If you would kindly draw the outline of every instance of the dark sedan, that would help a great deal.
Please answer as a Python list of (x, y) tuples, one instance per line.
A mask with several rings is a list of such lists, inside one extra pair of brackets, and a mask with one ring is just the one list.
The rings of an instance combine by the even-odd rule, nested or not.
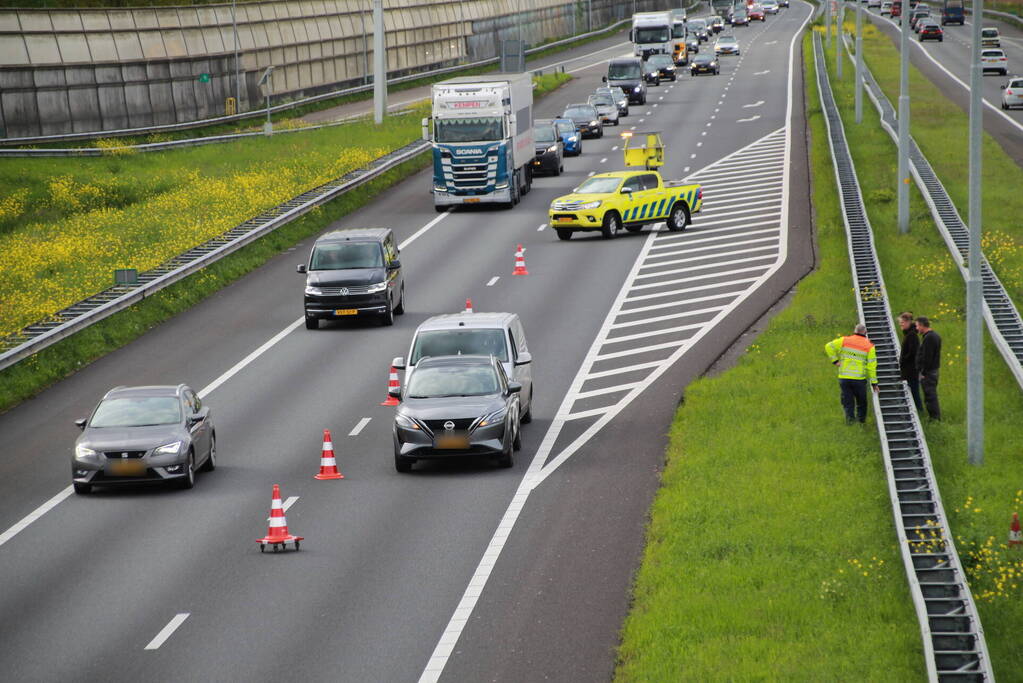
[(554, 122), (550, 120), (536, 120), (534, 124), (535, 149), (536, 155), (532, 163), (532, 171), (534, 175), (540, 173), (558, 176), (563, 170), (564, 144), (561, 137), (555, 129)]
[(656, 54), (650, 56), (647, 61), (649, 66), (658, 70), (660, 79), (677, 81), (676, 68), (674, 61), (670, 55), (662, 54)]
[(690, 35), (686, 40), (687, 51), (690, 57), (695, 54), (699, 53), (700, 42), (698, 38), (694, 35)]
[(920, 25), (920, 30), (918, 31), (919, 41), (922, 42), (925, 40), (936, 40), (943, 43), (943, 29), (936, 23), (929, 21)]
[(575, 104), (570, 104), (565, 110), (562, 117), (573, 121), (582, 137), (588, 137), (599, 138), (603, 136), (603, 127), (598, 113), (595, 107), (586, 103), (577, 103)]
[(693, 59), (690, 66), (691, 75), (695, 76), (702, 73), (709, 73), (713, 75), (719, 74), (719, 65), (715, 56), (708, 54), (702, 54)]
[(210, 410), (187, 385), (169, 386), (118, 387), (106, 393), (89, 418), (77, 420), (76, 424), (83, 432), (76, 441), (72, 456), (72, 477), (74, 492), (81, 494), (89, 493), (94, 485), (111, 485), (153, 482), (174, 482), (186, 490), (193, 487), (197, 468), (210, 471), (216, 468), (216, 433)]
[[(483, 456), (495, 458), (500, 467), (512, 467), (513, 451), (521, 448), (519, 401), (521, 384), (509, 381), (500, 362), (491, 356), (464, 355), (460, 356), (440, 356), (420, 359), (406, 386), (402, 404), (396, 411), (393, 429), (395, 467), (398, 472), (410, 472), (415, 461), (423, 459), (449, 458), (453, 456)], [(401, 391), (397, 389), (390, 392), (392, 396), (400, 397)]]

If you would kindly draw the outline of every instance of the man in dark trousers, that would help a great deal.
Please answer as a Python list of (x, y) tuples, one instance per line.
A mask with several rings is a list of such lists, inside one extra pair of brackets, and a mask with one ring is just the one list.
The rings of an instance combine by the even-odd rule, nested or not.
[(875, 345), (867, 338), (865, 325), (857, 324), (852, 335), (837, 338), (825, 345), (825, 351), (831, 362), (839, 368), (838, 373), (841, 395), (841, 403), (843, 407), (847, 424), (851, 424), (855, 421), (862, 423), (866, 421), (867, 405), (867, 390), (868, 382), (874, 391), (878, 391), (876, 370), (877, 364)]
[(920, 316), (916, 318), (916, 328), (922, 335), (921, 341), (916, 358), (916, 366), (920, 380), (920, 384), (923, 394), (923, 400), (931, 420), (941, 420), (940, 408), (937, 390), (941, 360), (941, 337), (931, 328), (929, 319), (925, 316)]
[(899, 357), (900, 373), (900, 378), (906, 381), (915, 405), (918, 411), (923, 408), (920, 396), (919, 372), (916, 366), (917, 353), (920, 345), (917, 329), (912, 312), (906, 311), (899, 314), (898, 321), (904, 335)]

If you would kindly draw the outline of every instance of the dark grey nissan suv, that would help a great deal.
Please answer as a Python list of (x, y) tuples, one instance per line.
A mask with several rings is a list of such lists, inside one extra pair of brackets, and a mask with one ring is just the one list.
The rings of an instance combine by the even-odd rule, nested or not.
[(75, 492), (80, 494), (89, 493), (94, 485), (113, 485), (152, 482), (174, 482), (186, 490), (193, 487), (197, 468), (210, 471), (216, 468), (216, 432), (210, 410), (188, 385), (117, 387), (107, 392), (89, 417), (77, 420), (76, 424), (83, 432), (76, 441), (72, 456), (72, 479)]
[(399, 258), (399, 252), (392, 230), (384, 228), (364, 228), (334, 231), (323, 235), (315, 241), (308, 264), (298, 264), (297, 271), (306, 275), (304, 298), (305, 324), (308, 329), (318, 329), (320, 320), (335, 320), (374, 315), (385, 325), (393, 325), (395, 314), (404, 314), (405, 306), (404, 276)]

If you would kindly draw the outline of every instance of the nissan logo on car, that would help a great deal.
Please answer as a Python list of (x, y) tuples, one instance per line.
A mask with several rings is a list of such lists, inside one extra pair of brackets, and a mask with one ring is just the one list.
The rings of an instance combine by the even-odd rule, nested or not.
[(455, 428), (455, 424), (451, 421), (446, 421), (443, 426), (445, 430), (450, 431), (451, 431)]

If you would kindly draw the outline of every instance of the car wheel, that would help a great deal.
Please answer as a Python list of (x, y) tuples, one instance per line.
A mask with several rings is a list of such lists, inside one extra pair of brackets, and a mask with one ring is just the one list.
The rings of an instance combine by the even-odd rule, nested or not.
[(559, 240), (566, 241), (571, 240), (574, 231), (568, 229), (562, 228), (555, 228), (555, 231)]
[(415, 462), (415, 459), (403, 456), (396, 452), (394, 456), (395, 468), (398, 473), (408, 473), (412, 471), (412, 467)]
[(400, 315), (405, 314), (405, 287), (403, 283), (400, 292), (400, 297), (399, 304), (394, 309), (394, 313)]
[(644, 94), (638, 104), (645, 105), (647, 101), (646, 95)]
[(520, 197), (528, 194), (531, 189), (533, 176), (532, 169), (530, 166), (526, 166), (523, 171), (525, 180), (523, 188)]
[(515, 425), (515, 434), (513, 440), (512, 446), (514, 451), (520, 451), (522, 447), (521, 434), (521, 424), (520, 422)]
[(1003, 101), (1001, 104), (1001, 108), (1004, 110), (1008, 110), (1009, 108)]
[(216, 468), (216, 435), (211, 433), (210, 451), (208, 457), (201, 470), (205, 472), (213, 472)]
[(533, 395), (533, 391), (532, 386), (530, 390), (529, 401), (529, 407), (525, 413), (520, 417), (520, 424), (527, 424), (532, 422)]
[(624, 112), (620, 115), (625, 116), (629, 116), (629, 110), (627, 107)]
[(305, 323), (306, 329), (315, 330), (319, 329), (319, 319), (315, 318), (305, 317)]
[(178, 482), (180, 488), (185, 490), (194, 488), (195, 478), (195, 473), (194, 452), (190, 449), (186, 463), (185, 474)]
[(443, 213), (447, 211), (447, 207), (439, 205), (435, 205), (435, 211), (438, 213)]
[(382, 326), (392, 326), (394, 323), (394, 311), (392, 303), (389, 300), (386, 311), (379, 316), (380, 322)]
[(83, 495), (90, 493), (92, 489), (92, 485), (88, 483), (73, 482), (73, 489), (76, 494)]
[(604, 216), (602, 223), (601, 234), (604, 239), (611, 239), (616, 237), (620, 226), (618, 214), (614, 211), (609, 211)]
[(603, 126), (601, 126), (598, 133), (596, 137), (599, 139), (603, 138), (604, 135)]
[(502, 454), (496, 458), (496, 463), (499, 468), (511, 468), (514, 463), (513, 448), (511, 443), (509, 442), (508, 446)]
[(676, 202), (672, 207), (666, 222), (668, 229), (674, 232), (680, 232), (685, 230), (690, 218), (688, 210), (686, 206), (683, 202)]

